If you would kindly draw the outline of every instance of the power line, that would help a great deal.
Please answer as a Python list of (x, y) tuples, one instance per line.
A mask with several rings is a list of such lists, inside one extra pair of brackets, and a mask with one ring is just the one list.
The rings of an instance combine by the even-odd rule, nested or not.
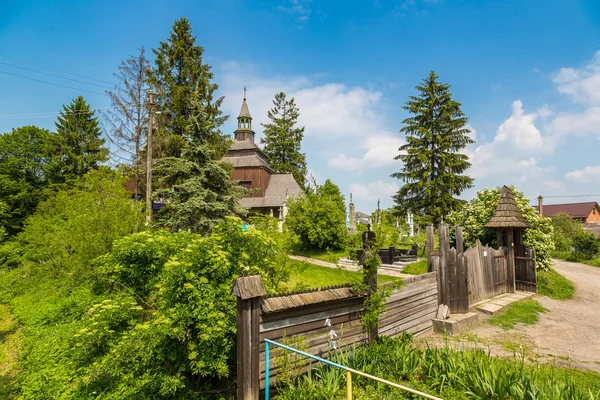
[(52, 112), (29, 113), (23, 114), (12, 114), (0, 115), (0, 119), (19, 118), (23, 118), (52, 117), (61, 114), (75, 115), (92, 113), (98, 111), (98, 112), (103, 111), (109, 109), (109, 106), (104, 108), (99, 108), (89, 110), (91, 111), (82, 112), (71, 112), (63, 110), (64, 111)]
[(15, 61), (40, 67), (51, 70), (67, 74), (94, 81), (105, 83), (111, 85), (114, 83), (94, 78), (92, 78), (82, 75), (50, 67), (18, 59), (4, 55), (0, 54), (0, 57), (6, 58)]
[(105, 89), (111, 90), (113, 89), (104, 85), (100, 85), (95, 83), (87, 82), (80, 80), (66, 77), (62, 77), (57, 75), (52, 74), (24, 67), (9, 63), (7, 63), (0, 61), (0, 64), (6, 65), (12, 67), (19, 68), (28, 71), (45, 75), (60, 79), (63, 79), (84, 84), (96, 86)]
[(51, 82), (46, 81), (21, 75), (16, 74), (7, 72), (5, 71), (0, 71), (0, 73), (17, 77), (30, 80), (48, 84), (56, 86), (61, 87), (67, 88), (84, 92), (86, 92), (100, 95), (107, 96), (107, 94), (105, 93), (96, 92), (88, 90), (77, 88), (69, 86)]
[(567, 198), (594, 197), (600, 197), (600, 194), (591, 194), (587, 195), (571, 195), (553, 196), (542, 196), (544, 199), (549, 198)]

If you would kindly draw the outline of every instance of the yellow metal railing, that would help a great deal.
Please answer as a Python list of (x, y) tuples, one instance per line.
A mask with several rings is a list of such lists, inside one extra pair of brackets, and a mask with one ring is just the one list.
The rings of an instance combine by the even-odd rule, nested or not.
[(347, 387), (346, 391), (348, 400), (352, 400), (352, 374), (359, 375), (376, 381), (398, 389), (400, 389), (428, 399), (437, 400), (444, 400), (442, 399), (419, 391), (406, 386), (395, 383), (342, 365), (307, 353), (279, 343), (273, 341), (265, 338), (265, 400), (269, 400), (269, 394), (270, 362), (270, 344), (284, 349), (313, 359), (332, 366), (346, 371), (346, 383)]

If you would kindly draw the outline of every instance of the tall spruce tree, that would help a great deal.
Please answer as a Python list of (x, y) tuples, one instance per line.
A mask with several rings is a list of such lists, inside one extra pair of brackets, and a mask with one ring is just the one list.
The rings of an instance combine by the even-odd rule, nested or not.
[(301, 144), (304, 134), (304, 127), (295, 127), (299, 116), (299, 110), (295, 103), (294, 98), (286, 101), (286, 94), (282, 92), (276, 94), (273, 103), (273, 108), (267, 112), (272, 123), (262, 124), (264, 128), (264, 137), (260, 139), (263, 146), (263, 150), (267, 157), (269, 163), (275, 173), (291, 173), (300, 186), (304, 188), (306, 183), (306, 174), (307, 170), (305, 154), (301, 152)]
[(406, 135), (406, 144), (399, 148), (401, 154), (394, 158), (404, 162), (403, 171), (391, 175), (405, 182), (394, 197), (397, 209), (404, 213), (409, 211), (429, 216), (434, 224), (440, 223), (444, 216), (457, 208), (462, 202), (455, 197), (473, 185), (473, 179), (463, 173), (470, 167), (467, 155), (460, 152), (468, 145), (475, 142), (469, 137), (470, 130), (466, 128), (468, 119), (460, 109), (461, 104), (452, 99), (450, 85), (439, 82), (436, 73), (432, 71), (416, 88), (419, 92), (419, 96), (411, 96), (404, 107), (412, 116), (404, 120), (400, 131)]
[(154, 197), (164, 199), (167, 204), (158, 215), (157, 225), (168, 227), (174, 230), (188, 230), (198, 233), (206, 233), (227, 216), (243, 213), (243, 209), (238, 206), (238, 200), (247, 195), (247, 190), (231, 181), (232, 167), (220, 161), (231, 144), (228, 137), (222, 134), (220, 127), (226, 119), (220, 109), (223, 97), (213, 102), (212, 95), (217, 85), (203, 85), (202, 87), (211, 89), (205, 92), (198, 90), (193, 93), (190, 99), (191, 114), (184, 132), (187, 142), (180, 157), (166, 157), (159, 161), (157, 170), (160, 183), (164, 188), (157, 191)]
[(86, 174), (90, 169), (98, 167), (100, 163), (108, 160), (108, 149), (104, 147), (105, 140), (103, 139), (98, 119), (94, 116), (94, 112), (82, 96), (79, 96), (68, 105), (64, 105), (55, 125), (58, 137), (57, 144), (57, 157), (55, 161), (52, 179), (54, 183), (63, 183)]
[[(187, 18), (180, 18), (174, 22), (167, 42), (161, 42), (159, 48), (153, 50), (155, 57), (155, 65), (148, 73), (148, 83), (156, 92), (155, 100), (159, 111), (161, 111), (159, 125), (165, 130), (158, 135), (156, 140), (162, 140), (162, 153), (166, 156), (180, 156), (183, 149), (188, 128), (188, 121), (192, 113), (192, 105), (190, 99), (197, 86), (209, 85), (213, 75), (210, 71), (210, 66), (203, 63), (203, 47), (196, 45), (196, 39), (192, 34), (192, 28)], [(200, 87), (201, 92), (206, 92), (206, 88)]]

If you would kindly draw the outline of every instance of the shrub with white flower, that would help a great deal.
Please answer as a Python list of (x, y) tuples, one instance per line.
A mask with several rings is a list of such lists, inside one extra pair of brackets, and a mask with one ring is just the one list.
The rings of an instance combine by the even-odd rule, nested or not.
[[(467, 246), (473, 246), (478, 239), (484, 244), (496, 246), (496, 229), (483, 228), (494, 214), (500, 198), (502, 187), (491, 189), (485, 189), (477, 192), (477, 197), (466, 203), (460, 210), (452, 212), (447, 218), (447, 222), (452, 225), (460, 225), (463, 229), (464, 241)], [(536, 266), (538, 270), (548, 270), (552, 265), (550, 253), (554, 249), (553, 234), (553, 227), (550, 219), (539, 215), (536, 209), (530, 206), (530, 200), (512, 186), (511, 189), (517, 205), (526, 221), (533, 226), (524, 232), (523, 241), (526, 246), (535, 250), (536, 254)]]

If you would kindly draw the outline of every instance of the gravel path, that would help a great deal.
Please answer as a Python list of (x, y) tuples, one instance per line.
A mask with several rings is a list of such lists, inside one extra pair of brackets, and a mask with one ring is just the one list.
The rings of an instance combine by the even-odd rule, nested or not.
[[(464, 347), (482, 347), (490, 350), (494, 354), (502, 356), (511, 355), (519, 351), (519, 344), (524, 347), (528, 358), (533, 358), (542, 361), (554, 361), (558, 365), (570, 365), (574, 367), (589, 369), (600, 372), (600, 269), (582, 264), (555, 260), (554, 269), (574, 283), (576, 291), (573, 299), (564, 301), (554, 300), (544, 296), (536, 295), (535, 299), (550, 311), (539, 315), (539, 322), (532, 326), (517, 325), (514, 329), (506, 330), (483, 322), (468, 333), (452, 340)], [(423, 339), (430, 344), (443, 345), (443, 339), (437, 334)]]

